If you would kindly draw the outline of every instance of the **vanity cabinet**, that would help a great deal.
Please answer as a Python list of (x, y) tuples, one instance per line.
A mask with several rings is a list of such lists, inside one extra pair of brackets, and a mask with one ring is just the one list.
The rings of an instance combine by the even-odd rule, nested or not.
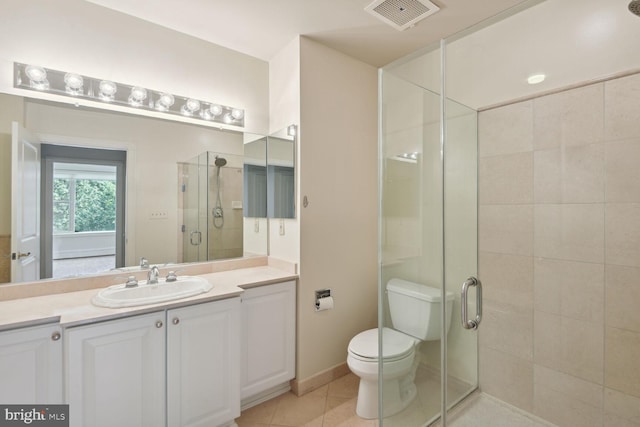
[(288, 387), (288, 382), (295, 377), (295, 336), (296, 314), (296, 281), (288, 281), (281, 283), (246, 289), (242, 296), (241, 387), (241, 397), (244, 403), (259, 399), (260, 395), (284, 384)]
[(21, 328), (0, 332), (0, 404), (56, 404), (63, 403), (63, 387), (62, 362), (63, 352), (60, 326), (56, 323), (39, 326)]
[(208, 427), (222, 425), (233, 420), (240, 415), (239, 357), (240, 353), (240, 297), (220, 301), (175, 309), (167, 311), (167, 407), (168, 427)]
[(66, 329), (65, 344), (65, 367), (67, 378), (66, 394), (70, 409), (70, 426), (86, 427), (139, 426), (157, 427), (165, 425), (165, 312), (161, 311), (153, 313)]
[(71, 426), (86, 427), (138, 426), (199, 427), (224, 425), (240, 415), (239, 378), (239, 366), (240, 298), (227, 299), (67, 329), (65, 340), (66, 347), (67, 397), (71, 414)]

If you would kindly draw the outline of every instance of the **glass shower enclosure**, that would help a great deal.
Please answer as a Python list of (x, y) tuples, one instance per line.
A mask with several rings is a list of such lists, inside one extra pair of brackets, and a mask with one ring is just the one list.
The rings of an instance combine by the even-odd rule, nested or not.
[(186, 162), (178, 164), (179, 178), (179, 210), (182, 215), (181, 240), (181, 262), (196, 262), (243, 256), (243, 156), (206, 151)]
[[(415, 383), (416, 396), (399, 407), (389, 402), (397, 399), (398, 391), (385, 380), (385, 363), (380, 363), (379, 419), (383, 426), (415, 426), (428, 425), (439, 420), (446, 425), (446, 411), (478, 387), (478, 353), (477, 332), (474, 327), (465, 328), (461, 319), (463, 304), (471, 319), (476, 319), (476, 297), (479, 287), (468, 292), (469, 301), (464, 304), (461, 289), (464, 282), (477, 274), (477, 115), (473, 109), (447, 98), (443, 90), (443, 45), (439, 44), (381, 69), (379, 74), (380, 116), (379, 170), (380, 206), (379, 234), (380, 238), (379, 332), (385, 327), (394, 328), (389, 309), (386, 287), (390, 280), (396, 278), (437, 290), (438, 297), (432, 305), (439, 310), (439, 339), (421, 341), (416, 345), (415, 358), (407, 380)], [(380, 349), (384, 355), (388, 345), (380, 335)], [(421, 313), (411, 313), (418, 322), (421, 318)], [(440, 302), (452, 300), (451, 308)]]

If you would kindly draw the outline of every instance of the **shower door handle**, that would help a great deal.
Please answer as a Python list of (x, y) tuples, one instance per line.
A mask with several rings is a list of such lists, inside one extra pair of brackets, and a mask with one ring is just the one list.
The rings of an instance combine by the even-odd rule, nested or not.
[[(470, 277), (462, 284), (461, 299), (461, 316), (462, 326), (466, 329), (471, 329), (476, 330), (481, 322), (482, 314), (482, 284), (476, 277)], [(467, 305), (468, 291), (470, 287), (476, 287), (476, 314), (475, 319), (469, 319), (467, 311), (468, 311)]]
[[(195, 246), (200, 245), (202, 240), (201, 233), (202, 232), (195, 230), (197, 231), (192, 231), (190, 234), (190, 243)], [(197, 238), (195, 242), (194, 241), (194, 237), (196, 237)]]

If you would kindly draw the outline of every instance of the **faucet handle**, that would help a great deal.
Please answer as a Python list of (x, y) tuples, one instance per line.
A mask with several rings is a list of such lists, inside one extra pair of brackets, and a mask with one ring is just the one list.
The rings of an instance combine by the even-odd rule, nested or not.
[(123, 276), (117, 276), (113, 279), (116, 280), (121, 280), (126, 279), (125, 286), (127, 288), (137, 287), (138, 285), (138, 281), (135, 276), (131, 275), (127, 277)]
[(178, 270), (172, 271), (174, 270), (170, 271), (169, 271), (166, 277), (166, 282), (173, 282), (177, 281), (177, 275), (176, 273), (182, 270)]
[(140, 268), (149, 268), (149, 264), (148, 260), (144, 257), (141, 257), (140, 260)]
[(125, 287), (128, 288), (136, 287), (138, 286), (138, 282), (135, 276), (132, 275), (128, 277), (126, 283), (125, 282)]

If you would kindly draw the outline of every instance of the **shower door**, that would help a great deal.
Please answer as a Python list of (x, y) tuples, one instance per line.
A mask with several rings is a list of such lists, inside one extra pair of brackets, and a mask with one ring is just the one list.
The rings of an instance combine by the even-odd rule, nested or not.
[[(476, 276), (477, 264), (477, 116), (475, 111), (441, 96), (440, 83), (440, 45), (417, 56), (384, 68), (380, 73), (380, 221), (379, 225), (380, 245), (379, 327), (393, 327), (385, 287), (390, 278), (399, 278), (441, 290), (440, 301), (452, 298), (451, 307), (437, 303), (444, 308), (444, 317), (440, 317), (440, 339), (417, 344), (414, 366), (407, 379), (414, 382), (417, 392), (415, 398), (407, 402), (405, 409), (390, 411), (388, 402), (398, 395), (380, 382), (379, 402), (380, 424), (386, 426), (424, 426), (441, 419), (446, 425), (446, 410), (477, 388), (478, 381), (477, 344), (477, 331), (463, 328), (461, 318), (461, 290), (463, 282), (469, 277)], [(469, 317), (475, 317), (475, 301), (469, 301)], [(384, 363), (380, 363), (380, 379), (384, 378)], [(386, 344), (380, 336), (382, 352)], [(475, 297), (475, 292), (471, 290), (468, 297)], [(415, 318), (420, 318), (421, 313), (415, 313)], [(436, 70), (433, 76), (428, 70)]]
[(181, 182), (183, 222), (182, 229), (182, 262), (191, 262), (206, 261), (208, 256), (208, 219), (207, 215), (208, 209), (208, 156), (206, 152), (185, 163), (180, 164), (181, 172)]

